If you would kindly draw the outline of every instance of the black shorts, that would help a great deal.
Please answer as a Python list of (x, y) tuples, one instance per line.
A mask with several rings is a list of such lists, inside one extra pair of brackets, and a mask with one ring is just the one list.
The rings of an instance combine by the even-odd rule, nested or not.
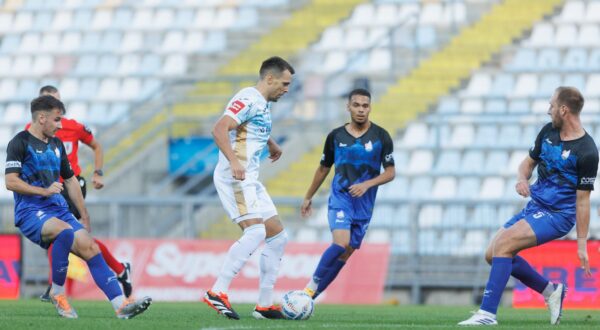
[[(65, 199), (69, 207), (70, 212), (75, 216), (75, 218), (79, 219), (82, 217), (81, 216), (75, 205), (72, 201), (69, 196), (66, 187), (61, 193)], [(86, 188), (87, 184), (85, 178), (81, 177), (82, 176), (78, 176), (76, 177), (79, 183), (82, 193), (84, 200), (86, 196)]]

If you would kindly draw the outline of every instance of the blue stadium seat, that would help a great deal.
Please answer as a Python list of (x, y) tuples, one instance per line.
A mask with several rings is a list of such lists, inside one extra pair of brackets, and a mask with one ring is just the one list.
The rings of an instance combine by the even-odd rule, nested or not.
[(519, 48), (516, 53), (511, 62), (506, 67), (508, 71), (516, 72), (520, 72), (529, 71), (536, 67), (537, 65), (536, 50), (529, 48)]
[(579, 71), (586, 71), (587, 61), (588, 56), (586, 50), (582, 48), (573, 48), (569, 49), (564, 57), (562, 65), (562, 70), (566, 72)]

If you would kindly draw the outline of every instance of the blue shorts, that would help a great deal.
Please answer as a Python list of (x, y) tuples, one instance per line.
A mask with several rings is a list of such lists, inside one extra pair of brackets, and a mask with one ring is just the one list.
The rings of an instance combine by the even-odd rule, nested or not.
[(509, 228), (518, 221), (522, 219), (525, 219), (531, 227), (536, 236), (538, 246), (545, 243), (562, 237), (569, 233), (575, 224), (575, 222), (571, 221), (563, 215), (557, 212), (553, 212), (541, 207), (532, 200), (531, 200), (521, 212), (512, 217), (509, 221), (504, 224), (504, 228)]
[(15, 224), (19, 229), (29, 240), (47, 250), (51, 242), (42, 242), (42, 227), (46, 221), (54, 217), (64, 221), (72, 227), (74, 232), (84, 228), (82, 224), (74, 217), (67, 207), (62, 207), (59, 206), (51, 208), (46, 208), (42, 210), (33, 209), (22, 212), (15, 219)]
[(336, 230), (350, 230), (350, 246), (355, 249), (359, 249), (362, 241), (363, 240), (369, 225), (371, 219), (351, 219), (344, 210), (338, 209), (329, 209), (328, 214), (328, 219), (331, 231)]

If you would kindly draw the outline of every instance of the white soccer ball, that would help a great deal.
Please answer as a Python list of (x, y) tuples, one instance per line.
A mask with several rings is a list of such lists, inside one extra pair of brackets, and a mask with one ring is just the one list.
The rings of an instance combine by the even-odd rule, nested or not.
[(288, 292), (283, 296), (282, 303), (282, 312), (284, 316), (288, 319), (293, 320), (306, 320), (312, 315), (314, 307), (314, 303), (312, 298), (304, 291), (297, 290)]

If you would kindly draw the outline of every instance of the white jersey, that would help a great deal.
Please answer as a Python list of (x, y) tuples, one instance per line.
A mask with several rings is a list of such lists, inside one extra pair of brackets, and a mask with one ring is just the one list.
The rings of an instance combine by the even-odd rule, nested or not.
[[(225, 110), (224, 115), (231, 117), (238, 123), (237, 129), (229, 132), (230, 143), (235, 155), (242, 165), (246, 170), (246, 179), (258, 179), (260, 160), (260, 156), (267, 143), (270, 136), (272, 124), (270, 111), (271, 105), (255, 87), (247, 87), (238, 92), (230, 101)], [(222, 175), (226, 177), (231, 177), (230, 163), (220, 150), (219, 153), (219, 160), (215, 169), (215, 175)]]

